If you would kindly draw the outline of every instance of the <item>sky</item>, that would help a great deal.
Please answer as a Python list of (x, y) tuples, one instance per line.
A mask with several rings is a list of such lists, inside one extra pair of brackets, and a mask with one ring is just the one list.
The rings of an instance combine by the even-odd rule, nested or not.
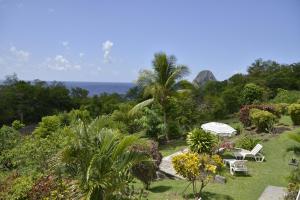
[(187, 78), (191, 80), (202, 70), (208, 69), (212, 71), (218, 80), (224, 80), (236, 73), (246, 73), (247, 67), (257, 58), (269, 59), (288, 64), (300, 61), (300, 0), (148, 0), (91, 0), (87, 1), (81, 0), (0, 0), (0, 80), (11, 74), (16, 73), (20, 79), (29, 80), (85, 81), (108, 82), (131, 82), (137, 79), (139, 71), (143, 69), (151, 69), (151, 62), (155, 52), (165, 52), (169, 55), (175, 55), (179, 64), (187, 65), (190, 69), (190, 74)]

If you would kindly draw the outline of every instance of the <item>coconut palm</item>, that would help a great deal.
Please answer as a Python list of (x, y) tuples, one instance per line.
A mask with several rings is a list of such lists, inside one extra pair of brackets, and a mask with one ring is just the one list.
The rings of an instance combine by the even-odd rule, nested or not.
[(103, 128), (99, 117), (95, 120), (87, 125), (79, 121), (75, 127), (73, 127), (73, 137), (68, 146), (64, 151), (63, 156), (63, 160), (67, 166), (67, 170), (72, 173), (73, 176), (78, 177), (79, 182), (83, 192), (77, 195), (89, 199), (97, 199), (101, 200), (106, 199), (120, 199), (126, 189), (127, 189), (132, 177), (130, 173), (130, 170), (133, 165), (148, 159), (144, 153), (133, 151), (130, 150), (131, 146), (139, 139), (135, 136), (122, 136), (115, 130)]
[(189, 72), (187, 67), (183, 65), (177, 65), (175, 55), (168, 56), (164, 53), (155, 53), (153, 63), (153, 71), (146, 70), (141, 73), (137, 83), (139, 86), (144, 88), (144, 96), (150, 98), (138, 104), (133, 108), (131, 112), (133, 113), (145, 106), (146, 106), (154, 102), (156, 102), (161, 106), (163, 115), (164, 129), (165, 134), (167, 141), (169, 141), (168, 124), (168, 115), (167, 111), (168, 101), (169, 97), (175, 93), (178, 88), (178, 81), (188, 74)]

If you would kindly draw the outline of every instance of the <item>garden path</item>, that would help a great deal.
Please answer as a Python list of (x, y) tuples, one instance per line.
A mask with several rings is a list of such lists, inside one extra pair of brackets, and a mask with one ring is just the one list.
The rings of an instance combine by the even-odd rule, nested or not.
[(172, 159), (175, 156), (188, 151), (188, 149), (186, 148), (179, 151), (178, 151), (168, 156), (162, 158), (162, 160), (159, 167), (160, 171), (177, 179), (184, 179), (183, 177), (177, 174), (176, 173), (175, 169), (173, 168)]
[(258, 200), (283, 200), (284, 198), (285, 193), (286, 195), (286, 188), (282, 187), (272, 186), (267, 186), (262, 194)]

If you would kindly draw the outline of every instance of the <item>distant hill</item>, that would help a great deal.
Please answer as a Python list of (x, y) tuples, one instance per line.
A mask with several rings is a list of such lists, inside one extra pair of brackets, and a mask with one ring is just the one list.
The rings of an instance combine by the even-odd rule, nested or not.
[(207, 70), (202, 70), (204, 71), (200, 71), (193, 81), (193, 83), (198, 85), (201, 86), (205, 84), (206, 82), (211, 81), (216, 81), (216, 79), (214, 75), (211, 71)]

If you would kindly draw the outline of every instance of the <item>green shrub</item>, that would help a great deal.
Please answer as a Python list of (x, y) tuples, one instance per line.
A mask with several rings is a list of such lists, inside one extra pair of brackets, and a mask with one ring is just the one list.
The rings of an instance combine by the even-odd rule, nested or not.
[(246, 127), (251, 125), (251, 121), (250, 112), (251, 109), (257, 109), (267, 111), (271, 113), (277, 117), (279, 118), (280, 117), (280, 113), (278, 111), (275, 107), (274, 105), (269, 105), (265, 104), (267, 105), (246, 105), (241, 108), (239, 114), (239, 118), (241, 122), (242, 122), (245, 127), (246, 125)]
[(154, 161), (148, 161), (140, 162), (140, 163), (133, 166), (131, 170), (133, 175), (141, 181), (144, 185), (145, 189), (149, 189), (149, 187), (151, 183), (156, 177), (156, 172), (159, 168), (159, 164), (161, 163), (162, 157), (162, 156), (158, 149), (158, 143), (157, 143), (153, 141), (150, 141), (145, 144), (135, 144), (132, 148), (131, 150), (135, 152), (143, 152), (153, 160)]
[(293, 122), (294, 125), (300, 125), (300, 104), (291, 104), (289, 107), (289, 113)]
[(49, 116), (43, 117), (41, 122), (39, 122), (38, 127), (34, 130), (33, 134), (39, 136), (43, 138), (47, 137), (47, 136), (56, 131), (61, 127), (61, 122), (59, 117), (55, 115), (51, 116)]
[(277, 103), (279, 104), (274, 104), (274, 106), (277, 112), (278, 112), (282, 115), (287, 115), (288, 114), (288, 110), (289, 104), (285, 103)]
[(24, 127), (26, 126), (22, 123), (20, 123), (22, 122), (18, 120), (14, 120), (12, 123), (12, 128), (16, 129), (14, 130), (19, 130)]
[(216, 144), (216, 140), (215, 136), (201, 129), (197, 128), (196, 128), (187, 134), (187, 143), (191, 151), (198, 153), (212, 153), (213, 149), (214, 148)]
[(3, 126), (0, 130), (0, 156), (2, 151), (10, 149), (17, 145), (20, 139), (20, 134), (14, 129), (8, 126)]
[(243, 126), (241, 124), (237, 124), (233, 127), (236, 131), (236, 134), (239, 135), (243, 133)]
[(245, 105), (261, 102), (263, 100), (264, 90), (264, 89), (257, 85), (253, 83), (249, 83), (247, 84), (246, 84), (242, 92), (242, 103)]
[(289, 103), (287, 104), (296, 103), (299, 99), (300, 101), (300, 91), (293, 91), (285, 90), (280, 88), (277, 90), (277, 94), (273, 100), (271, 100), (272, 102), (277, 103)]
[(250, 151), (260, 142), (260, 140), (256, 138), (253, 138), (249, 136), (245, 136), (241, 138), (236, 142), (236, 147), (242, 148)]
[(250, 115), (251, 123), (255, 125), (257, 129), (258, 132), (271, 132), (275, 123), (277, 119), (276, 116), (271, 113), (270, 112), (257, 109), (251, 109), (250, 111)]

